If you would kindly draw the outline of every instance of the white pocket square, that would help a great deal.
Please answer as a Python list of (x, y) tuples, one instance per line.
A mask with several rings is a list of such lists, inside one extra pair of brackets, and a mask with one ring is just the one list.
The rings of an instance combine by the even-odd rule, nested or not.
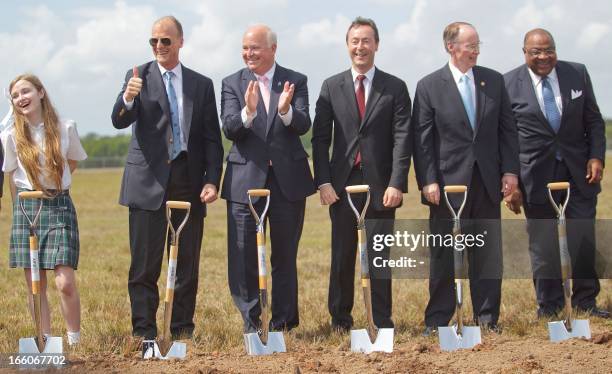
[(582, 91), (574, 90), (572, 88), (571, 93), (571, 99), (573, 100), (582, 96)]

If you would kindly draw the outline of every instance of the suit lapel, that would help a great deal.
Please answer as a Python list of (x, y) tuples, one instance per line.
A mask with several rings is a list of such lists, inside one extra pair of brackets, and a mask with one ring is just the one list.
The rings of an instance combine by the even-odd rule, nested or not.
[(554, 135), (554, 131), (550, 124), (543, 113), (537, 98), (533, 82), (529, 73), (527, 65), (523, 65), (523, 67), (519, 76), (521, 83), (522, 96), (527, 98), (528, 104), (533, 107), (537, 117), (540, 121), (543, 126), (550, 132)]
[(360, 127), (360, 122), (359, 115), (355, 92), (354, 84), (351, 72), (351, 70), (347, 70), (344, 74), (344, 76), (340, 84), (342, 93), (345, 97), (346, 103), (345, 109), (350, 118), (349, 119), (348, 123), (353, 124), (352, 128), (357, 129)]
[(283, 85), (285, 78), (285, 71), (282, 67), (277, 64), (273, 78), (271, 83), (270, 92), (269, 108), (268, 113), (267, 119), (266, 136), (267, 136), (277, 115), (278, 109), (279, 98), (283, 90)]
[(183, 110), (184, 126), (183, 130), (185, 134), (185, 139), (188, 144), (191, 126), (191, 122), (193, 113), (193, 106), (196, 89), (196, 80), (191, 77), (191, 72), (182, 65), (182, 70), (183, 102)]
[(457, 113), (462, 113), (465, 128), (469, 130), (473, 137), (474, 136), (474, 132), (472, 128), (460, 94), (456, 83), (451, 72), (450, 68), (447, 63), (441, 70), (441, 78), (445, 87), (444, 91), (444, 95), (448, 95), (449, 98), (448, 103), (454, 106), (453, 111)]
[[(259, 98), (258, 103), (256, 108), (257, 112), (257, 116), (253, 123), (253, 130), (263, 135), (266, 129), (259, 125), (260, 123), (267, 124), (267, 115), (266, 111), (265, 106), (261, 97), (261, 93), (259, 93)], [(258, 83), (256, 76), (248, 68), (244, 68), (242, 74), (241, 93), (243, 97), (246, 92), (249, 82), (254, 81), (257, 85)], [(258, 127), (262, 127), (261, 129)]]
[(565, 71), (563, 67), (563, 64), (558, 62), (556, 65), (556, 70), (558, 82), (562, 100), (562, 110), (560, 127), (559, 132), (564, 123), (564, 118), (566, 118), (566, 114), (568, 109), (571, 96), (571, 89), (569, 79), (563, 79), (565, 76)]
[(485, 93), (486, 82), (481, 76), (479, 69), (476, 67), (473, 68), (476, 99), (476, 123), (474, 137), (476, 137), (482, 120), (484, 118), (485, 110), (487, 103), (487, 97)]
[(159, 104), (166, 120), (163, 122), (168, 124), (167, 129), (168, 137), (172, 137), (171, 120), (169, 103), (165, 88), (157, 62), (153, 61), (146, 77), (147, 82), (147, 86), (151, 99), (157, 101)]
[(367, 99), (366, 109), (363, 118), (359, 127), (360, 131), (366, 126), (367, 121), (369, 117), (373, 111), (384, 90), (384, 85), (382, 73), (376, 68), (369, 95)]

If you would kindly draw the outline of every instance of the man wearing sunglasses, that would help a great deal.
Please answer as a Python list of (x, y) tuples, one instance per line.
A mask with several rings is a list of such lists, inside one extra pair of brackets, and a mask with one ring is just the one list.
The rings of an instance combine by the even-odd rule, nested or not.
[[(547, 30), (535, 29), (525, 34), (523, 50), (526, 63), (507, 73), (505, 79), (519, 133), (521, 177), (521, 189), (514, 194), (508, 205), (518, 215), (522, 203), (526, 214), (535, 290), (538, 306), (537, 315), (544, 318), (555, 316), (565, 305), (560, 275), (559, 251), (556, 239), (555, 211), (549, 201), (547, 186), (550, 182), (569, 181), (571, 194), (566, 211), (568, 245), (573, 265), (573, 306), (594, 316), (609, 318), (610, 312), (596, 307), (596, 298), (601, 288), (595, 270), (595, 237), (593, 224), (596, 214), (597, 195), (601, 190), (606, 143), (604, 121), (598, 107), (589, 75), (585, 66), (575, 62), (558, 61), (553, 37)], [(565, 196), (552, 195), (558, 200)]]
[[(132, 126), (132, 134), (120, 194), (120, 204), (129, 206), (129, 224), (131, 259), (128, 286), (131, 304), (133, 335), (153, 339), (156, 335), (156, 313), (159, 302), (157, 283), (163, 258), (166, 232), (165, 202), (169, 200), (187, 201), (191, 203), (190, 217), (180, 236), (175, 293), (171, 326), (173, 336), (190, 337), (194, 330), (193, 318), (197, 290), (199, 260), (206, 204), (215, 201), (221, 176), (223, 152), (213, 85), (210, 79), (182, 65), (179, 59), (180, 49), (183, 45), (183, 33), (181, 23), (170, 15), (154, 22), (149, 40), (155, 60), (129, 70), (115, 104), (111, 116), (114, 127), (121, 129)], [(173, 217), (173, 225), (177, 227), (183, 215), (177, 212)]]
[[(228, 238), (228, 276), (231, 295), (243, 318), (245, 333), (257, 332), (261, 324), (260, 317), (261, 310), (258, 300), (258, 272), (255, 230), (256, 225), (248, 206), (247, 190), (263, 188), (270, 189), (270, 205), (267, 217), (271, 241), (272, 291), (272, 315), (269, 328), (274, 331), (289, 330), (299, 325), (296, 258), (303, 225), (306, 197), (315, 192), (307, 154), (299, 138), (310, 129), (307, 76), (276, 64), (277, 35), (266, 25), (255, 25), (248, 28), (242, 39), (242, 56), (246, 67), (225, 78), (222, 83), (221, 116), (225, 136), (233, 142), (228, 157), (221, 197), (227, 200)], [(265, 203), (265, 199), (254, 199), (255, 210), (261, 212)]]

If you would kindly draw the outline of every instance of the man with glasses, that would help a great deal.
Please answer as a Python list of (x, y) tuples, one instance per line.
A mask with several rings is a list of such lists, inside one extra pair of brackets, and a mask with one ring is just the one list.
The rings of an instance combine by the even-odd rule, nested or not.
[[(248, 206), (247, 190), (265, 188), (271, 191), (267, 221), (271, 239), (272, 315), (269, 325), (271, 331), (291, 330), (299, 324), (296, 258), (304, 220), (306, 197), (315, 192), (307, 154), (299, 138), (311, 128), (306, 76), (277, 64), (274, 59), (277, 46), (277, 34), (265, 25), (255, 25), (247, 28), (242, 41), (242, 56), (246, 67), (225, 78), (222, 83), (221, 114), (223, 131), (226, 137), (233, 142), (228, 156), (221, 197), (227, 200), (228, 276), (231, 295), (243, 318), (245, 334), (258, 331), (261, 325), (258, 291), (258, 273), (256, 239), (256, 224)], [(265, 199), (254, 199), (255, 210), (260, 214), (265, 204)]]
[[(557, 181), (570, 181), (571, 198), (566, 209), (568, 244), (573, 264), (573, 286), (572, 305), (595, 316), (609, 318), (610, 312), (596, 307), (596, 298), (600, 290), (599, 280), (595, 271), (595, 250), (594, 219), (596, 215), (597, 194), (600, 192), (606, 146), (604, 121), (598, 107), (589, 75), (584, 64), (557, 60), (555, 42), (552, 35), (544, 29), (534, 29), (525, 34), (523, 50), (526, 63), (509, 72), (504, 77), (518, 127), (519, 137), (521, 176), (521, 189), (516, 191), (508, 205), (518, 215), (522, 202), (525, 212), (529, 237), (529, 247), (538, 306), (537, 313), (538, 317), (553, 317), (564, 307), (564, 301), (560, 270), (555, 220), (556, 214), (548, 199), (547, 183)], [(554, 195), (557, 200), (563, 197)]]
[[(121, 204), (129, 207), (129, 225), (131, 260), (128, 285), (132, 314), (133, 335), (151, 339), (156, 336), (156, 313), (159, 302), (157, 282), (160, 274), (167, 230), (165, 204), (166, 200), (178, 200), (191, 202), (191, 210), (189, 219), (180, 236), (175, 293), (171, 326), (173, 337), (191, 337), (194, 327), (193, 318), (198, 282), (198, 270), (206, 204), (215, 201), (221, 176), (223, 152), (213, 85), (210, 79), (182, 65), (179, 60), (179, 52), (184, 43), (181, 23), (173, 16), (166, 16), (153, 23), (150, 43), (155, 60), (129, 70), (115, 104), (111, 116), (114, 127), (121, 129), (132, 126), (132, 137), (129, 147), (119, 200)], [(173, 218), (175, 228), (184, 216), (178, 213)]]
[[(446, 27), (443, 34), (444, 47), (450, 56), (450, 62), (417, 83), (413, 113), (414, 139), (414, 160), (418, 185), (422, 192), (422, 202), (430, 207), (430, 226), (432, 233), (449, 234), (451, 230), (450, 212), (441, 196), (445, 185), (468, 185), (467, 201), (461, 217), (467, 220), (461, 227), (464, 234), (486, 234), (485, 246), (468, 248), (469, 277), (474, 321), (484, 327), (496, 329), (500, 310), (502, 266), (500, 216), (500, 203), (502, 196), (508, 196), (517, 188), (519, 171), (517, 133), (502, 75), (495, 71), (476, 65), (481, 43), (474, 26), (464, 22), (455, 22)], [(430, 299), (425, 311), (425, 335), (430, 335), (440, 326), (447, 326), (455, 310), (455, 297), (453, 285), (453, 247), (431, 247), (429, 289)], [(451, 203), (457, 210), (462, 197), (450, 194)]]

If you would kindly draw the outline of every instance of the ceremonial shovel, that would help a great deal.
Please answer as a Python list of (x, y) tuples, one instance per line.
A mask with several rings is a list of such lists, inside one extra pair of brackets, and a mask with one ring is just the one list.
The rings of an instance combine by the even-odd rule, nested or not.
[[(368, 324), (367, 329), (351, 330), (351, 351), (356, 352), (370, 353), (379, 351), (386, 352), (393, 352), (394, 328), (384, 328), (378, 329), (375, 325), (373, 319), (370, 280), (368, 255), (367, 252), (367, 239), (365, 227), (365, 217), (370, 201), (370, 189), (368, 185), (354, 185), (346, 187), (348, 201), (357, 218), (358, 248), (360, 262), (361, 282)], [(355, 207), (351, 199), (351, 194), (366, 193), (367, 195), (365, 203), (361, 213)]]
[[(270, 203), (270, 191), (267, 189), (252, 189), (247, 191), (249, 202), (249, 207), (255, 220), (257, 227), (257, 232), (256, 236), (257, 240), (258, 268), (259, 298), (261, 310), (261, 335), (257, 333), (252, 333), (244, 334), (245, 347), (248, 355), (268, 355), (277, 352), (286, 352), (285, 342), (282, 332), (269, 332), (268, 303), (267, 282), (266, 259), (265, 233), (264, 228), (265, 217)], [(255, 210), (251, 200), (252, 197), (266, 197), (266, 204), (260, 217)]]
[[(22, 338), (19, 339), (19, 353), (28, 354), (61, 354), (63, 351), (63, 343), (61, 337), (44, 336), (42, 329), (40, 282), (39, 260), (38, 239), (35, 231), (39, 218), (43, 203), (40, 199), (43, 199), (43, 192), (39, 191), (24, 191), (19, 193), (19, 204), (21, 209), (29, 224), (30, 267), (31, 277), (31, 288), (33, 300), (36, 337)], [(38, 199), (39, 203), (37, 212), (33, 220), (28, 216), (23, 203), (25, 199)]]
[[(178, 252), (179, 239), (180, 233), (188, 220), (190, 211), (191, 203), (179, 201), (166, 201), (166, 215), (169, 228), (171, 232), (170, 253), (169, 251), (167, 278), (164, 306), (164, 317), (162, 334), (157, 343), (155, 340), (143, 340), (143, 358), (148, 359), (152, 358), (167, 359), (173, 358), (184, 359), (186, 355), (186, 343), (172, 341), (170, 327), (171, 323), (176, 275)], [(171, 221), (171, 209), (186, 210), (185, 215), (176, 232)]]
[[(565, 212), (570, 196), (570, 184), (567, 182), (557, 182), (547, 184), (549, 199), (558, 216), (558, 238), (562, 280), (565, 303), (564, 310), (564, 321), (553, 321), (548, 323), (549, 337), (552, 342), (558, 342), (576, 337), (583, 337), (587, 339), (591, 339), (591, 334), (588, 320), (578, 320), (572, 319), (572, 306), (571, 302), (572, 292), (572, 270), (571, 259), (568, 248), (566, 226)], [(566, 190), (566, 194), (565, 201), (557, 205), (552, 195), (552, 190)]]
[[(454, 271), (456, 300), (456, 325), (450, 326), (439, 327), (439, 338), (441, 350), (446, 351), (453, 351), (459, 349), (469, 349), (481, 343), (481, 332), (479, 326), (463, 326), (463, 319), (462, 311), (463, 303), (463, 280), (467, 274), (467, 257), (463, 248), (457, 245), (457, 240), (454, 241), (453, 255), (454, 259)], [(460, 217), (466, 203), (467, 195), (467, 186), (463, 185), (450, 185), (444, 187), (444, 194), (446, 203), (453, 217), (453, 236), (457, 239), (457, 236), (461, 234)], [(457, 213), (452, 206), (448, 197), (448, 193), (463, 193), (463, 200)]]

